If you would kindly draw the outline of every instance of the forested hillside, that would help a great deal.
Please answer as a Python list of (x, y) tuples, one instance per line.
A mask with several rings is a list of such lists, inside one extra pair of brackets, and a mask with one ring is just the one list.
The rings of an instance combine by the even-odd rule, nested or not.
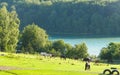
[[(26, 25), (33, 23), (40, 25), (40, 27), (44, 28), (47, 32), (49, 34), (73, 34), (77, 35), (84, 34), (105, 35), (120, 35), (120, 1), (118, 0), (0, 0), (1, 3), (4, 2), (5, 2), (8, 4), (8, 8), (15, 6), (16, 10), (21, 21), (20, 29), (22, 30)], [(6, 3), (3, 3), (4, 4)]]

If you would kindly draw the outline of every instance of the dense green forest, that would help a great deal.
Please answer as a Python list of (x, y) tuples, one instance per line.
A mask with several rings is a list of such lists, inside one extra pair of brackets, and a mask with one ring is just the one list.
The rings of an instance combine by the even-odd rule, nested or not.
[(83, 34), (106, 35), (120, 35), (120, 1), (118, 0), (0, 0), (0, 2), (6, 2), (8, 6), (7, 6), (9, 9), (14, 6), (15, 7), (18, 14), (19, 19), (21, 20), (20, 29), (21, 30), (27, 25), (33, 23), (34, 23), (45, 29), (49, 35), (52, 34), (71, 34), (78, 35)]

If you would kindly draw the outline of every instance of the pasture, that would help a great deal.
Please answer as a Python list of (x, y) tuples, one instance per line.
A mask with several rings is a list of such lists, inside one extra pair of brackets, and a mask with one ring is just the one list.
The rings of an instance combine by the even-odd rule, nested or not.
[(67, 59), (65, 60), (58, 57), (52, 58), (48, 57), (44, 57), (36, 54), (37, 55), (21, 54), (16, 54), (2, 53), (1, 51), (0, 56), (0, 75), (103, 75), (102, 73), (104, 69), (112, 67), (115, 67), (119, 69), (120, 67), (119, 65), (107, 64), (99, 63), (99, 65), (95, 65), (95, 63), (91, 63), (91, 70), (89, 70), (85, 71), (84, 68), (85, 62), (84, 62), (80, 60)]

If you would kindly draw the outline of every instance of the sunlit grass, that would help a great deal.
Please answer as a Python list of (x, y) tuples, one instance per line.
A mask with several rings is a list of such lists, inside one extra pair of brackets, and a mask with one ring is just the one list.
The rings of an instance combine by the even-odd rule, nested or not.
[(58, 57), (55, 58), (45, 57), (38, 55), (32, 55), (26, 54), (28, 55), (22, 54), (12, 54), (4, 53), (0, 53), (1, 57), (0, 55), (0, 66), (7, 67), (16, 67), (13, 69), (5, 70), (1, 70), (0, 73), (0, 75), (94, 75), (92, 74), (97, 75), (101, 75), (101, 73), (102, 73), (104, 69), (112, 67), (115, 67), (120, 68), (119, 65), (111, 65), (100, 63), (99, 66), (95, 65), (93, 64), (95, 63), (91, 63), (91, 70), (85, 71), (84, 68), (84, 64), (86, 63), (80, 60), (76, 60), (68, 59), (65, 60)]

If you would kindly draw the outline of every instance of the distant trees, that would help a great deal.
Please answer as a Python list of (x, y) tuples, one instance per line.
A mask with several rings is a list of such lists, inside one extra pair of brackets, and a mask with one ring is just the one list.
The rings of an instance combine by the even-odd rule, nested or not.
[(14, 5), (17, 9), (16, 10), (18, 14), (21, 21), (20, 29), (22, 30), (25, 26), (34, 22), (36, 24), (45, 29), (48, 33), (49, 34), (72, 34), (77, 35), (84, 34), (105, 35), (120, 35), (120, 25), (119, 27), (120, 21), (120, 14), (119, 16), (120, 10), (120, 1), (118, 0), (80, 0), (0, 0), (0, 2), (7, 2), (9, 7), (7, 8), (11, 9), (9, 8)]
[(87, 47), (85, 43), (77, 44), (74, 46), (69, 45), (71, 44), (66, 43), (62, 40), (55, 40), (57, 41), (53, 41), (51, 45), (52, 48), (48, 51), (50, 53), (54, 55), (55, 56), (63, 56), (69, 58), (77, 59), (82, 58), (89, 56), (87, 49)]
[(45, 52), (51, 53), (53, 56), (57, 57), (55, 56), (64, 56), (68, 58), (75, 58), (73, 59), (77, 58), (77, 59), (86, 57), (88, 56), (87, 47), (85, 43), (82, 43), (74, 46), (74, 47), (69, 44), (65, 43), (63, 40), (49, 41), (48, 40), (48, 36), (43, 29), (34, 24), (30, 25), (29, 25), (25, 27), (22, 33), (21, 39), (20, 42), (22, 42), (22, 48), (21, 48), (23, 53), (33, 53), (38, 52), (36, 53)]
[(80, 0), (14, 0), (13, 4), (12, 1), (4, 0), (11, 4), (13, 5), (15, 4), (17, 9), (16, 9), (19, 15), (21, 22), (21, 24), (20, 29), (22, 30), (25, 26), (34, 22), (35, 23), (39, 25), (43, 28), (49, 33), (47, 34), (71, 34), (78, 35), (83, 34), (104, 35), (120, 35), (120, 14), (119, 16), (120, 10), (120, 1), (118, 0)]
[(65, 44), (63, 40), (57, 40), (59, 41), (54, 41), (52, 45), (52, 47), (55, 51), (60, 53), (60, 55), (64, 55), (65, 53), (66, 47), (65, 49)]
[(7, 8), (11, 9), (9, 8), (14, 5), (17, 9), (16, 10), (18, 14), (21, 21), (20, 29), (22, 30), (25, 26), (34, 22), (36, 24), (45, 29), (48, 33), (49, 34), (72, 34), (77, 35), (84, 34), (105, 35), (120, 35), (120, 14), (119, 16), (120, 10), (120, 1), (118, 0), (80, 0), (4, 0), (0, 0), (0, 2), (7, 2), (9, 7)]
[(85, 43), (83, 43), (75, 45), (75, 49), (77, 54), (75, 54), (79, 57), (77, 58), (83, 58), (88, 56), (88, 52), (87, 51), (88, 49)]
[(106, 47), (102, 48), (101, 52), (100, 52), (99, 56), (101, 59), (105, 59), (109, 61), (115, 59), (120, 59), (120, 43), (116, 43), (110, 42), (112, 43), (109, 43), (108, 47)]
[(22, 52), (27, 53), (25, 52), (32, 53), (39, 52), (43, 49), (41, 48), (44, 48), (48, 40), (48, 35), (47, 35), (45, 30), (39, 27), (33, 23), (34, 24), (26, 26), (22, 32), (22, 35), (20, 43), (21, 41), (22, 43)]
[(5, 5), (6, 5), (6, 4), (2, 6), (0, 10), (0, 51), (13, 52), (15, 52), (18, 40), (19, 33), (19, 29), (20, 21), (15, 10), (13, 10), (10, 12), (8, 12), (8, 11)]
[(72, 58), (78, 59), (79, 58), (84, 58), (88, 56), (89, 56), (88, 53), (87, 49), (88, 51), (86, 44), (84, 43), (80, 43), (82, 44), (76, 44), (74, 48), (73, 46), (71, 49), (70, 45), (67, 52), (67, 57)]

